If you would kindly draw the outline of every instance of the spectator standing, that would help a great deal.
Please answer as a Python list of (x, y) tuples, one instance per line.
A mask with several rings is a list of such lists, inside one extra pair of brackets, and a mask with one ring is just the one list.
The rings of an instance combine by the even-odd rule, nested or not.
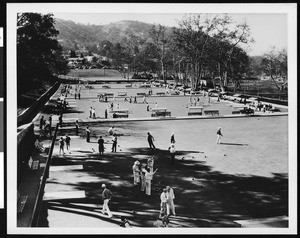
[(89, 142), (90, 142), (90, 129), (88, 125), (86, 128), (86, 141)]
[(105, 111), (105, 119), (107, 119), (108, 113), (106, 108)]
[(140, 174), (141, 172), (139, 168), (140, 163), (139, 161), (135, 161), (133, 166), (132, 167), (133, 174), (134, 180), (134, 185), (137, 186), (140, 182)]
[(71, 138), (66, 134), (65, 138), (66, 146), (67, 151), (68, 149), (69, 154), (71, 154), (70, 149), (70, 142)]
[(62, 150), (63, 156), (65, 154), (64, 149), (64, 140), (62, 136), (59, 140), (59, 156), (61, 153)]
[(115, 133), (114, 136), (114, 137), (112, 141), (113, 141), (112, 146), (112, 152), (116, 153), (117, 147), (117, 137)]
[(168, 217), (170, 214), (170, 209), (172, 213), (172, 215), (176, 216), (175, 209), (174, 201), (175, 197), (174, 193), (173, 188), (169, 187), (171, 186), (166, 186), (167, 202), (166, 204), (167, 212)]
[(176, 154), (175, 144), (173, 143), (172, 142), (168, 149), (170, 152), (170, 157), (172, 166), (173, 165), (175, 160), (175, 152)]
[(154, 139), (154, 137), (150, 134), (149, 130), (147, 133), (147, 137), (148, 143), (150, 148), (155, 149), (156, 148), (153, 143)]
[(113, 216), (109, 208), (109, 205), (108, 204), (111, 199), (113, 195), (111, 191), (107, 188), (105, 184), (102, 184), (102, 188), (103, 190), (102, 195), (103, 203), (102, 214), (103, 214), (107, 213), (110, 219)]
[(104, 149), (104, 141), (102, 137), (101, 135), (98, 141), (98, 145), (99, 153), (101, 155), (103, 155)]
[(78, 99), (80, 100), (81, 99), (81, 95), (79, 90), (78, 95)]
[(221, 130), (221, 127), (218, 127), (217, 134), (217, 142), (215, 143), (220, 144), (221, 144), (221, 137), (223, 137)]

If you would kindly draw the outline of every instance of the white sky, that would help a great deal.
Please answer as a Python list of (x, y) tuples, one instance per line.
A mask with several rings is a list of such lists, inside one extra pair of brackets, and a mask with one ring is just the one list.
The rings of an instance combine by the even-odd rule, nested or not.
[[(255, 43), (251, 43), (247, 48), (248, 55), (261, 55), (269, 50), (274, 46), (279, 49), (287, 48), (287, 14), (273, 13), (255, 13), (251, 14), (229, 14), (236, 22), (244, 22), (244, 19), (249, 24)], [(70, 20), (77, 23), (88, 24), (103, 25), (114, 22), (125, 20), (136, 20), (147, 23), (159, 23), (168, 26), (178, 26), (177, 22), (184, 16), (184, 13), (145, 13), (141, 14), (137, 13), (54, 13), (54, 17), (66, 20)]]

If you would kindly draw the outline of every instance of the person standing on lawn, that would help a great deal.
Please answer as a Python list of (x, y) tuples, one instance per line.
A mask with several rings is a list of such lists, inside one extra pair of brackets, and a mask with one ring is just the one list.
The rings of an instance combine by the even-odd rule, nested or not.
[(86, 128), (86, 141), (89, 142), (90, 142), (90, 130), (88, 125)]
[(175, 143), (175, 137), (174, 133), (172, 133), (171, 138), (171, 143)]
[(113, 141), (112, 146), (112, 152), (116, 153), (117, 147), (117, 137), (115, 133), (114, 136), (114, 137), (112, 141)]
[(221, 130), (221, 127), (219, 127), (217, 131), (217, 139), (216, 143), (219, 144), (223, 143), (221, 141), (221, 137), (223, 137)]
[(104, 149), (104, 141), (102, 137), (101, 135), (98, 141), (98, 143), (99, 147), (98, 145), (99, 153), (101, 155), (103, 155)]
[(150, 134), (149, 130), (147, 133), (147, 137), (148, 143), (150, 148), (155, 149), (156, 148), (153, 143), (154, 139), (154, 137)]
[(176, 216), (175, 209), (174, 201), (175, 197), (174, 193), (173, 188), (169, 187), (171, 186), (166, 186), (167, 201), (166, 203), (167, 213), (168, 217), (170, 214), (170, 210), (172, 211), (172, 215)]
[(105, 184), (102, 184), (102, 188), (103, 190), (102, 195), (103, 203), (103, 207), (101, 211), (103, 215), (104, 214), (107, 213), (110, 219), (113, 216), (109, 208), (108, 204), (111, 199), (113, 195), (111, 191), (107, 188)]
[(154, 157), (152, 156), (153, 157), (149, 157), (147, 161), (147, 166), (150, 170), (151, 173), (153, 173), (154, 161)]
[(167, 214), (167, 204), (166, 206), (167, 200), (167, 195), (166, 191), (167, 192), (166, 188), (163, 188), (163, 190), (160, 196), (161, 203), (160, 204), (160, 216), (162, 216), (162, 214)]
[(146, 184), (145, 183), (145, 177), (146, 169), (146, 165), (144, 162), (141, 166), (141, 170), (140, 174), (141, 180), (141, 191), (145, 191)]
[(79, 127), (78, 120), (76, 120), (75, 127), (75, 133), (77, 137), (79, 133)]
[(170, 147), (168, 149), (170, 152), (170, 157), (172, 166), (173, 165), (175, 160), (175, 152), (176, 154), (175, 144), (173, 143), (171, 143)]
[(134, 181), (134, 185), (137, 186), (140, 182), (140, 174), (141, 172), (139, 168), (140, 163), (139, 161), (135, 161), (133, 166), (132, 166)]
[(149, 196), (151, 195), (151, 180), (153, 179), (153, 175), (157, 172), (158, 169), (157, 169), (153, 172), (151, 174), (150, 170), (149, 168), (149, 170), (145, 170), (145, 194)]

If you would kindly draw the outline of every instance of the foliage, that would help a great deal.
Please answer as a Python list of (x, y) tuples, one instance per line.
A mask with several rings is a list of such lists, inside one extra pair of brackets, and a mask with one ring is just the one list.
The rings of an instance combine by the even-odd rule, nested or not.
[(277, 51), (275, 47), (273, 47), (270, 51), (265, 54), (264, 54), (263, 58), (261, 62), (261, 66), (264, 73), (271, 78), (275, 85), (279, 90), (281, 89), (277, 82), (280, 80), (287, 81), (287, 54), (286, 50)]
[(62, 49), (55, 37), (60, 33), (54, 28), (54, 21), (51, 14), (44, 15), (36, 13), (24, 13), (18, 14), (17, 29), (17, 65), (18, 87), (18, 91), (23, 92), (33, 88), (38, 88), (44, 83), (42, 82), (51, 80), (53, 75), (67, 72), (67, 63), (61, 56)]

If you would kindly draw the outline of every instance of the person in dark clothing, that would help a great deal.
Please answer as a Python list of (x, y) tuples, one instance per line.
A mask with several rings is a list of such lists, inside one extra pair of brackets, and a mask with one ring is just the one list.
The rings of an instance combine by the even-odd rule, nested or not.
[(154, 137), (149, 133), (151, 132), (147, 132), (147, 138), (149, 145), (149, 147), (155, 149), (156, 148), (153, 143), (154, 139)]
[(104, 149), (104, 141), (102, 137), (101, 135), (98, 141), (99, 147), (98, 147), (100, 155), (103, 155)]
[(171, 138), (171, 143), (175, 143), (175, 138), (174, 133), (172, 133)]
[(79, 90), (78, 95), (78, 99), (80, 100), (81, 99), (81, 95)]
[(115, 133), (114, 136), (114, 137), (112, 141), (113, 141), (112, 148), (112, 152), (115, 152), (116, 154), (117, 144), (117, 137)]
[(69, 153), (70, 154), (71, 154), (70, 149), (70, 142), (71, 138), (66, 134), (65, 139), (66, 144), (66, 148)]
[(86, 141), (89, 142), (90, 142), (90, 131), (89, 126), (87, 126), (86, 131)]
[(42, 129), (43, 129), (44, 123), (45, 125), (44, 116), (42, 116), (40, 120), (39, 128)]
[(105, 119), (107, 119), (108, 113), (106, 108), (105, 111)]
[(76, 120), (75, 127), (75, 133), (77, 137), (79, 133), (79, 127), (78, 120)]
[(50, 115), (49, 118), (49, 124), (51, 128), (52, 126), (52, 115)]
[(62, 117), (62, 112), (59, 117), (59, 124), (61, 127), (63, 122)]

